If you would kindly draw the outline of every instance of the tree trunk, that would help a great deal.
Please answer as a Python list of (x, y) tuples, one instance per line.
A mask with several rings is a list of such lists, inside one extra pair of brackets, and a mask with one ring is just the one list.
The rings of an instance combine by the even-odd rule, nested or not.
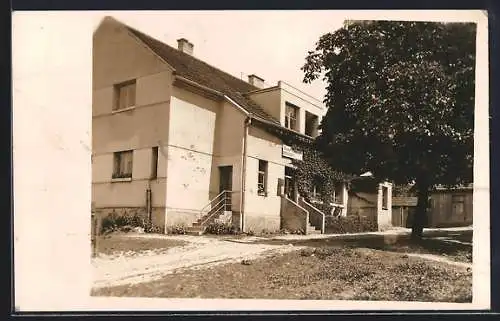
[(416, 212), (415, 210), (414, 216), (411, 236), (413, 240), (418, 241), (422, 240), (423, 233), (423, 229), (427, 221), (428, 195), (429, 197), (429, 185), (424, 177), (420, 182), (416, 181), (417, 187), (417, 194), (418, 198)]

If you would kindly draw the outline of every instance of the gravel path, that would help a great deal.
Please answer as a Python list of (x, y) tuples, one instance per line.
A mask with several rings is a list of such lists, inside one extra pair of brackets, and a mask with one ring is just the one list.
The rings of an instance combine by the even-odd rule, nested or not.
[(272, 245), (248, 243), (243, 240), (227, 240), (215, 238), (188, 236), (173, 236), (147, 235), (139, 237), (151, 237), (172, 238), (184, 241), (191, 242), (188, 245), (169, 249), (163, 252), (153, 251), (148, 251), (132, 256), (126, 255), (97, 257), (92, 260), (94, 276), (94, 288), (140, 283), (154, 280), (171, 273), (185, 269), (205, 268), (214, 265), (240, 261), (244, 259), (250, 260), (265, 256), (279, 254), (301, 249), (301, 247), (289, 245)]

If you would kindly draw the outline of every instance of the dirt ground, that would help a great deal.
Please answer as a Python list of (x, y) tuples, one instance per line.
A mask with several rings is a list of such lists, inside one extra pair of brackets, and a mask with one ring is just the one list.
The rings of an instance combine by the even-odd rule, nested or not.
[(159, 244), (163, 242), (185, 244), (181, 246), (162, 248), (156, 250), (123, 252), (113, 256), (98, 256), (92, 260), (94, 283), (95, 288), (139, 283), (151, 281), (158, 279), (165, 275), (178, 272), (185, 269), (198, 269), (238, 261), (244, 259), (251, 259), (284, 253), (302, 248), (291, 245), (273, 245), (252, 243), (253, 238), (246, 238), (242, 240), (224, 237), (204, 237), (180, 235), (176, 236), (140, 234), (126, 234), (121, 236), (120, 243), (127, 244), (126, 238), (133, 242), (137, 239), (148, 240), (152, 243)]
[(93, 295), (108, 296), (173, 297), (178, 298), (236, 298), (279, 299), (374, 300), (434, 301), (449, 302), (471, 302), (471, 272), (465, 269), (440, 262), (431, 261), (406, 255), (370, 249), (337, 248), (319, 249), (309, 248), (269, 257), (229, 264), (222, 266), (213, 266), (203, 270), (188, 270), (178, 273), (164, 276), (158, 280), (132, 285), (123, 285), (93, 290)]
[[(410, 245), (403, 234), (372, 234), (363, 236), (321, 237), (222, 237), (175, 236), (142, 234), (138, 235), (126, 234), (100, 245), (103, 249), (111, 248), (124, 250), (113, 255), (102, 255), (93, 259), (95, 284), (92, 295), (115, 296), (231, 298), (390, 300), (406, 300), (454, 302), (471, 302), (471, 245), (472, 233), (466, 232), (440, 235), (427, 239), (419, 246)], [(126, 251), (127, 246), (136, 249)]]

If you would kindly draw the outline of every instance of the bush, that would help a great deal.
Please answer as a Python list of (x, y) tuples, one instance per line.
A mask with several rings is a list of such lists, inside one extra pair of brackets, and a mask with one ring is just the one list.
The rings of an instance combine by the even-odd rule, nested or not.
[(122, 231), (127, 232), (131, 230), (135, 227), (142, 227), (146, 233), (162, 233), (162, 228), (155, 225), (150, 221), (146, 219), (144, 219), (136, 212), (132, 214), (125, 214), (119, 215), (114, 211), (102, 219), (101, 224), (101, 233), (108, 233), (118, 231)]
[(361, 216), (355, 215), (350, 216), (345, 216), (347, 217), (339, 216), (335, 217), (331, 216), (326, 216), (325, 221), (325, 229), (327, 233), (333, 233), (338, 234), (349, 233), (370, 232), (377, 231), (378, 227), (377, 222), (373, 219)]
[(169, 234), (173, 234), (182, 235), (186, 234), (186, 227), (183, 225), (176, 225), (174, 226), (168, 227), (167, 232)]
[(233, 226), (231, 224), (218, 222), (213, 222), (209, 224), (208, 224), (205, 230), (206, 234), (224, 235), (231, 234), (235, 234), (237, 233), (237, 229)]

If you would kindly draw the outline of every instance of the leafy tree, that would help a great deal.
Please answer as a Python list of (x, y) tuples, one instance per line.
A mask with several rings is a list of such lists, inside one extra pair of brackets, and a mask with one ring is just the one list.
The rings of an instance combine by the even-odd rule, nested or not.
[(322, 76), (327, 83), (325, 100), (328, 110), (320, 126), (322, 132), (317, 141), (319, 148), (335, 168), (348, 173), (357, 173), (369, 170), (378, 178), (391, 180), (397, 184), (415, 183), (418, 201), (412, 232), (413, 238), (420, 239), (425, 222), (429, 191), (436, 183), (450, 186), (472, 181), (474, 98), (475, 24), (469, 23), (404, 22), (392, 21), (355, 21), (346, 23), (342, 29), (321, 36), (314, 51), (309, 51), (302, 69), (305, 74), (304, 81), (308, 83)]

